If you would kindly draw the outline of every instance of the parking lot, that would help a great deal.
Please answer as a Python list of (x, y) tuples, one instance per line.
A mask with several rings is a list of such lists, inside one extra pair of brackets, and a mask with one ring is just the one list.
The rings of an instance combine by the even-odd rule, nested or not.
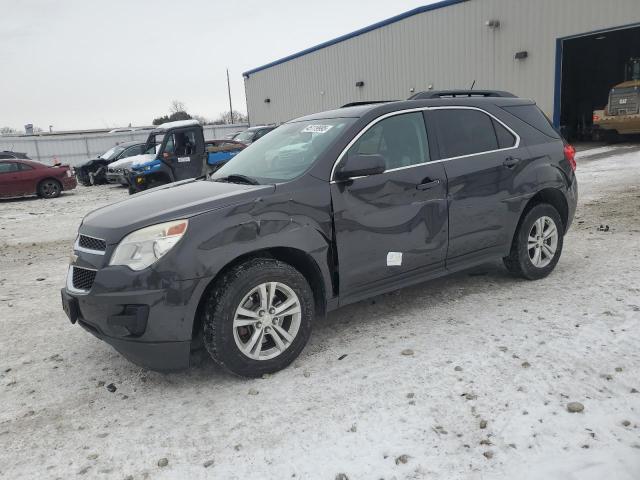
[[(239, 379), (224, 372), (207, 359), (184, 373), (158, 374), (134, 366), (110, 348), (68, 321), (60, 306), (60, 293), (77, 228), (86, 212), (128, 197), (126, 189), (105, 186), (75, 189), (54, 200), (20, 199), (0, 202), (0, 445), (0, 478), (168, 478), (281, 479), (460, 478), (637, 479), (640, 468), (640, 262), (640, 147), (625, 144), (580, 152), (578, 156), (579, 207), (560, 262), (551, 277), (533, 283), (513, 278), (497, 263), (348, 306), (316, 324), (308, 347), (289, 369), (260, 380)], [(585, 410), (577, 414), (566, 411), (568, 402), (580, 402)]]

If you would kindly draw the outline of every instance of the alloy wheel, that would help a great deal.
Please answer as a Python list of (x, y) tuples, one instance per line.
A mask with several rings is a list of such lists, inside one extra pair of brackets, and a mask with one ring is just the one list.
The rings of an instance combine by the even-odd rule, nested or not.
[(269, 282), (258, 285), (245, 295), (236, 310), (233, 322), (233, 333), (236, 344), (244, 355), (254, 360), (268, 360), (276, 357), (289, 348), (295, 339), (300, 327), (302, 311), (300, 301), (295, 292), (288, 286), (279, 282)]
[(59, 194), (60, 190), (60, 187), (58, 183), (53, 181), (46, 181), (42, 186), (42, 192), (44, 197), (49, 198), (55, 197)]
[(550, 264), (554, 257), (558, 246), (558, 229), (553, 219), (547, 216), (539, 217), (533, 224), (528, 235), (528, 242), (527, 247), (529, 258), (534, 266), (538, 268), (543, 268)]

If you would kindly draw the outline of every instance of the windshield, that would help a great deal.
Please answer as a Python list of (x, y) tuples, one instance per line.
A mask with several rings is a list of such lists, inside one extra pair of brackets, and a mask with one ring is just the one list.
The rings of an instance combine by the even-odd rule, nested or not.
[(120, 146), (114, 146), (106, 152), (98, 157), (106, 160), (110, 160), (114, 158), (121, 152), (125, 149), (124, 148)]
[(258, 132), (255, 130), (247, 130), (245, 131), (240, 133), (233, 137), (235, 140), (243, 142), (249, 142), (253, 139), (254, 135)]
[(332, 119), (316, 120), (284, 124), (266, 135), (258, 142), (254, 143), (239, 153), (214, 174), (213, 180), (220, 179), (235, 175), (242, 175), (256, 180), (262, 183), (275, 183), (291, 180), (303, 174), (342, 132), (357, 119), (351, 118)]

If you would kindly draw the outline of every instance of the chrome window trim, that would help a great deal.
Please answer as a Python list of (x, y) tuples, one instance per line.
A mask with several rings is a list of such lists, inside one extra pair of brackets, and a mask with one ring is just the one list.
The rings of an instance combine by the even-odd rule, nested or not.
[(83, 234), (78, 234), (78, 235), (74, 244), (74, 250), (95, 255), (99, 255), (104, 256), (106, 252), (107, 251), (95, 250), (86, 248), (79, 245), (79, 239), (80, 235), (97, 240), (104, 241), (106, 246), (106, 241), (103, 239), (98, 238)]
[[(422, 107), (391, 112), (381, 116), (373, 120), (362, 129), (343, 150), (335, 161), (331, 171), (330, 182), (332, 184), (337, 182), (334, 178), (335, 171), (337, 166), (342, 160), (348, 151), (359, 139), (364, 134), (377, 123), (387, 118), (398, 115), (409, 113), (422, 112), (432, 110), (457, 109), (465, 110), (477, 110), (489, 116), (509, 131), (515, 138), (515, 144), (509, 147), (459, 156), (433, 160), (412, 165), (385, 170), (381, 175), (391, 172), (432, 164), (438, 163), (481, 155), (511, 150), (519, 148), (521, 142), (521, 138), (515, 131), (494, 115), (482, 108), (469, 106), (442, 106), (438, 107)], [(427, 140), (430, 141), (428, 129), (427, 131)], [(365, 178), (360, 176), (349, 179)]]
[[(69, 265), (66, 282), (66, 289), (70, 292), (79, 295), (87, 295), (91, 290), (86, 290), (78, 289), (73, 286), (73, 269), (77, 266), (73, 265)], [(96, 271), (98, 270), (89, 268), (81, 267), (77, 267), (86, 270), (98, 272)]]

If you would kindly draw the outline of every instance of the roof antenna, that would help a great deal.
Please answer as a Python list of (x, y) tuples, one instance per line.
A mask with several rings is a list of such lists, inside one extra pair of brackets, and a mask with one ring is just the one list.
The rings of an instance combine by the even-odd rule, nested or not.
[(470, 90), (473, 90), (474, 86), (475, 86), (476, 80), (474, 79), (470, 88)]

